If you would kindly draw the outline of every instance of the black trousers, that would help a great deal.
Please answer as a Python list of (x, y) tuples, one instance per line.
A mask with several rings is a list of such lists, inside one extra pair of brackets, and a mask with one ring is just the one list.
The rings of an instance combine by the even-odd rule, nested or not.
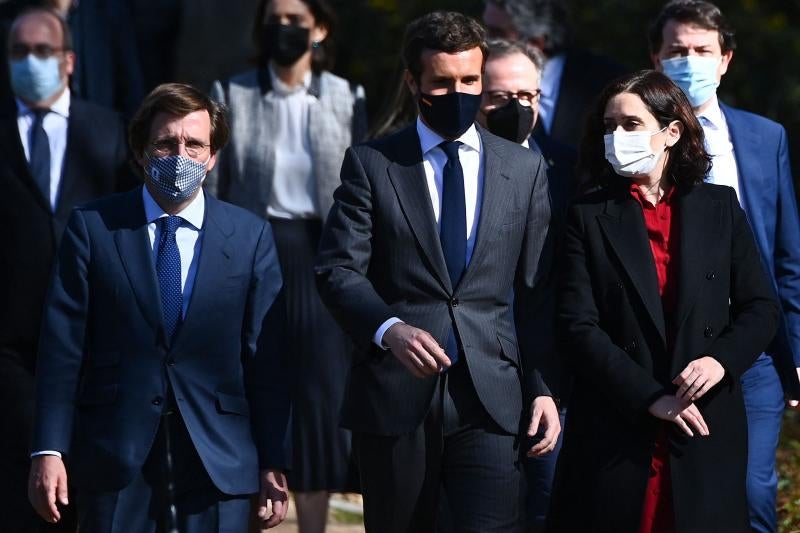
[(361, 476), (366, 532), (371, 533), (431, 533), (436, 531), (440, 492), (444, 492), (454, 530), (458, 533), (514, 533), (520, 530), (522, 522), (520, 454), (518, 437), (504, 432), (493, 422), (480, 403), (463, 358), (441, 376), (429, 413), (421, 426), (409, 434), (398, 436), (381, 436), (356, 432), (353, 437), (354, 449)]

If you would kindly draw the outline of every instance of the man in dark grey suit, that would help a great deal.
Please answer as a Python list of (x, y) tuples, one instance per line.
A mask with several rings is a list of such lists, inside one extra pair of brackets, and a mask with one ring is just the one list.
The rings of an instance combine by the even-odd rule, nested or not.
[(529, 435), (544, 427), (544, 436), (527, 454), (536, 455), (550, 452), (560, 431), (557, 408), (543, 377), (552, 346), (549, 332), (542, 330), (540, 345), (519, 351), (512, 314), (512, 296), (534, 316), (539, 305), (543, 315), (523, 327), (538, 328), (550, 322), (545, 310), (550, 297), (545, 284), (550, 264), (549, 203), (545, 166), (540, 156), (518, 145), (495, 136), (473, 125), (482, 92), (482, 68), (486, 50), (484, 31), (476, 21), (458, 13), (434, 12), (409, 24), (403, 48), (407, 83), (419, 103), (420, 115), (415, 124), (387, 138), (348, 149), (342, 169), (342, 182), (322, 237), (317, 272), (322, 298), (358, 346), (343, 409), (343, 425), (354, 432), (354, 447), (361, 473), (367, 532), (434, 532), (439, 492), (443, 485), (457, 531), (512, 532), (520, 528), (520, 434), (522, 414), (530, 409)]

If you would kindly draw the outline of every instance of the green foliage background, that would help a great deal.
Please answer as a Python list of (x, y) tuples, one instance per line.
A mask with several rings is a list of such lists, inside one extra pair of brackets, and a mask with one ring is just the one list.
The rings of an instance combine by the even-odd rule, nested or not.
[[(738, 46), (732, 64), (719, 89), (720, 98), (728, 104), (767, 116), (782, 123), (788, 130), (795, 177), (800, 176), (800, 45), (800, 0), (719, 0), (718, 4), (736, 30)], [(403, 31), (408, 22), (417, 16), (436, 9), (458, 10), (480, 18), (484, 0), (331, 0), (339, 15), (337, 71), (346, 77), (364, 84), (367, 92), (370, 117), (376, 117), (384, 102), (390, 98), (398, 82), (400, 69), (399, 52)], [(650, 67), (646, 35), (648, 24), (665, 2), (654, 0), (573, 0), (569, 5), (576, 44), (610, 56), (633, 70)]]

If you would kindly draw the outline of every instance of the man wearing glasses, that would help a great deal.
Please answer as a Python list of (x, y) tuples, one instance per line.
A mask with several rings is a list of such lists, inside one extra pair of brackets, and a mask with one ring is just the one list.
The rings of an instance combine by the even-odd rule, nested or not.
[(54, 256), (70, 211), (74, 206), (134, 186), (136, 180), (129, 171), (124, 125), (117, 113), (75, 98), (70, 92), (69, 81), (75, 61), (69, 28), (54, 12), (44, 9), (35, 9), (22, 13), (13, 23), (9, 32), (7, 58), (14, 100), (0, 110), (0, 231), (0, 247), (3, 251), (0, 268), (0, 401), (4, 407), (0, 413), (0, 503), (1, 529), (5, 532), (31, 531), (38, 521), (28, 503), (25, 490), (29, 460), (29, 438), (32, 431), (34, 373), (43, 302)]

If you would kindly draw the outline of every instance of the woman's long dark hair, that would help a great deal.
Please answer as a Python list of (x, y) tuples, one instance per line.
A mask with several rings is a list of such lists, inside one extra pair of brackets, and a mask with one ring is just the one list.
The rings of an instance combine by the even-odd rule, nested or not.
[[(335, 57), (335, 43), (333, 38), (336, 25), (336, 14), (326, 0), (300, 0), (307, 6), (315, 20), (315, 25), (325, 27), (328, 33), (325, 39), (319, 43), (318, 47), (312, 48), (312, 71), (317, 74), (324, 70), (332, 70)], [(262, 34), (265, 14), (269, 0), (261, 0), (256, 9), (252, 36), (257, 52), (255, 60), (259, 67), (266, 65), (269, 58), (263, 47)]]
[(580, 174), (588, 179), (590, 186), (605, 186), (617, 183), (622, 179), (605, 159), (605, 150), (603, 138), (605, 133), (604, 115), (608, 100), (621, 93), (629, 93), (637, 95), (663, 128), (678, 120), (684, 127), (680, 138), (675, 145), (669, 148), (669, 160), (665, 175), (680, 187), (703, 182), (711, 166), (711, 159), (704, 146), (704, 136), (702, 128), (694, 114), (691, 105), (681, 89), (662, 73), (651, 70), (644, 70), (618, 78), (606, 87), (600, 95), (594, 110), (587, 120), (584, 136), (581, 144), (579, 170)]

